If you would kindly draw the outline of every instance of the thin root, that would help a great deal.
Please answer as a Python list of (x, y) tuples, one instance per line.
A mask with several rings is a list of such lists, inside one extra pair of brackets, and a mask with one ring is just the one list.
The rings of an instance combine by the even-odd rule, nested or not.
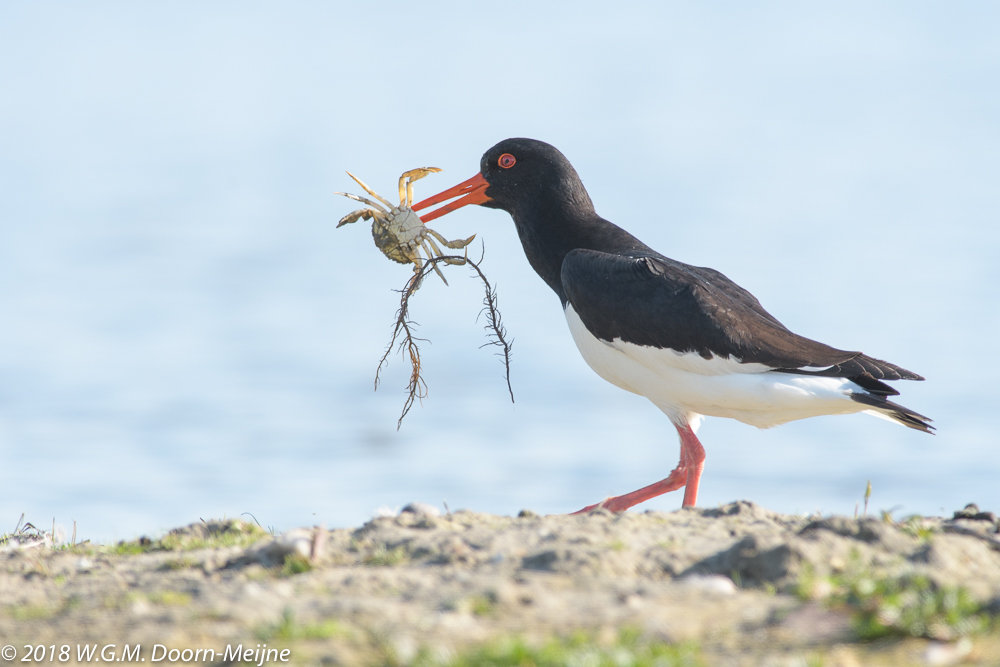
[(496, 354), (501, 357), (505, 368), (505, 379), (512, 402), (514, 397), (510, 380), (510, 362), (512, 346), (506, 339), (506, 331), (502, 323), (498, 307), (496, 290), (489, 282), (480, 268), (479, 263), (466, 257), (438, 255), (425, 260), (400, 292), (401, 298), (391, 339), (376, 371), (375, 388), (379, 386), (381, 370), (387, 365), (389, 356), (395, 348), (409, 357), (411, 368), (407, 397), (397, 424), (397, 431), (416, 400), (422, 401), (427, 395), (427, 385), (421, 374), (422, 369), (418, 341), (424, 341), (414, 335), (417, 324), (409, 318), (409, 301), (432, 269), (443, 278), (437, 264), (465, 264), (472, 268), (485, 287), (484, 307), (481, 313), (486, 315), (486, 329), (488, 341), (481, 347), (496, 346), (502, 349)]

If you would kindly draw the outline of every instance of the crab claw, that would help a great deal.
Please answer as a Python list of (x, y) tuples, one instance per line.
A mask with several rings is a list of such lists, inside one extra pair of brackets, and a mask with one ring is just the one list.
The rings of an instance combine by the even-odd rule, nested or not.
[(435, 173), (443, 171), (439, 168), (431, 167), (419, 168), (407, 171), (402, 174), (399, 181), (408, 178), (414, 181), (423, 178), (431, 173)]
[(341, 219), (337, 224), (337, 228), (347, 224), (353, 223), (360, 219), (368, 220), (373, 217), (374, 212), (370, 209), (359, 209), (348, 214)]
[(400, 176), (398, 184), (400, 205), (411, 205), (413, 202), (413, 182), (422, 178), (430, 174), (442, 171), (440, 168), (430, 167), (425, 168), (419, 168), (407, 171)]

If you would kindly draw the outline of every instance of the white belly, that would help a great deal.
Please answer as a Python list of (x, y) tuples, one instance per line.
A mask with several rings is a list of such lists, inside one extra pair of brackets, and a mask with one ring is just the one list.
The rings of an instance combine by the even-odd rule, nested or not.
[(689, 423), (700, 415), (732, 418), (764, 429), (790, 421), (822, 415), (845, 414), (864, 411), (865, 405), (849, 399), (852, 392), (865, 392), (859, 385), (842, 378), (827, 378), (775, 372), (760, 364), (742, 364), (730, 358), (715, 357), (706, 360), (695, 352), (680, 354), (670, 350), (632, 344), (618, 339), (609, 343), (598, 339), (589, 332), (571, 305), (567, 305), (565, 313), (574, 341), (588, 365), (604, 379), (623, 389), (646, 397), (678, 424)]

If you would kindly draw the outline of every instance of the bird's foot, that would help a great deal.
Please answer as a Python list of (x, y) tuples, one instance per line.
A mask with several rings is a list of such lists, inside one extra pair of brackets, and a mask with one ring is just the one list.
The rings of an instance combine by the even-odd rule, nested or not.
[(652, 498), (683, 487), (688, 483), (688, 472), (685, 467), (679, 466), (665, 479), (633, 492), (619, 496), (608, 498), (599, 503), (586, 507), (572, 514), (579, 514), (588, 513), (596, 509), (603, 508), (615, 513), (622, 512), (631, 507)]

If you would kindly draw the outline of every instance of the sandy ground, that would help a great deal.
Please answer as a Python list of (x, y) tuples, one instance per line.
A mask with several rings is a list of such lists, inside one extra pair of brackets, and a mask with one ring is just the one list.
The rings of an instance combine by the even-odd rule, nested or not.
[[(673, 664), (748, 665), (1000, 664), (1000, 524), (987, 512), (956, 519), (918, 518), (896, 522), (887, 519), (780, 515), (743, 501), (716, 508), (612, 515), (602, 509), (585, 516), (495, 516), (462, 511), (444, 515), (419, 504), (395, 516), (376, 518), (358, 529), (300, 529), (275, 537), (239, 521), (211, 521), (176, 530), (162, 538), (112, 546), (34, 547), (11, 540), (0, 551), (0, 643), (17, 652), (10, 664), (21, 663), (28, 650), (42, 662), (79, 663), (81, 646), (95, 646), (119, 662), (127, 643), (126, 660), (171, 662), (169, 651), (177, 648), (176, 662), (230, 664), (235, 647), (272, 650), (268, 664), (281, 661), (280, 650), (291, 664), (352, 665), (458, 664), (479, 646), (498, 646), (520, 637), (528, 646), (541, 646), (554, 637), (571, 637), (591, 647), (620, 647), (624, 631), (636, 642), (685, 646), (686, 657)], [(901, 630), (881, 639), (861, 640), (865, 612), (892, 625), (901, 605), (870, 592), (887, 581), (907, 581), (925, 576), (929, 592), (964, 588), (977, 627), (932, 622), (922, 631)], [(261, 663), (259, 652), (246, 662)]]

